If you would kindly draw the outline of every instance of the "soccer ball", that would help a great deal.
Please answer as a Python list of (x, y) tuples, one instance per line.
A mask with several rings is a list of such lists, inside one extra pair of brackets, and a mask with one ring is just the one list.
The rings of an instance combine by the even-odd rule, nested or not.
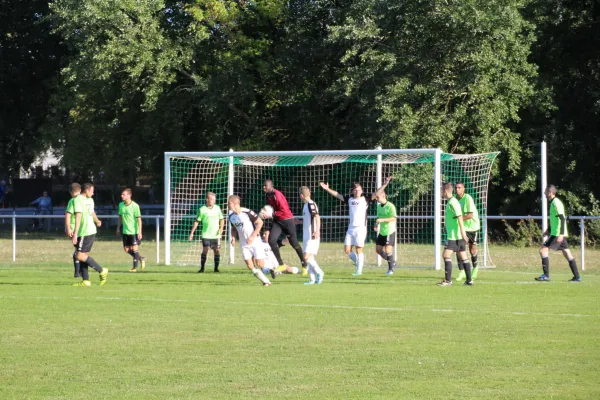
[(265, 205), (260, 211), (260, 216), (264, 219), (268, 219), (273, 217), (273, 213), (274, 211), (273, 207), (269, 205)]

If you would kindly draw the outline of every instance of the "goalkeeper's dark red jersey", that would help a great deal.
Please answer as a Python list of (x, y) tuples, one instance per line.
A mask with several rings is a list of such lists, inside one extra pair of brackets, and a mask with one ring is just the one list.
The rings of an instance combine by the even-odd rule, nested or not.
[(272, 189), (274, 190), (266, 195), (268, 204), (273, 207), (274, 211), (274, 220), (284, 220), (293, 218), (293, 215), (291, 211), (287, 200), (284, 194), (276, 189)]

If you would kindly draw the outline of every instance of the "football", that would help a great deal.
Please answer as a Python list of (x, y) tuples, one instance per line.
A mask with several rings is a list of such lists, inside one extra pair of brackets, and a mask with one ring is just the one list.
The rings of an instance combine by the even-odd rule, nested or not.
[(273, 207), (269, 205), (265, 205), (260, 211), (260, 216), (264, 219), (268, 219), (273, 217), (273, 213), (274, 211)]

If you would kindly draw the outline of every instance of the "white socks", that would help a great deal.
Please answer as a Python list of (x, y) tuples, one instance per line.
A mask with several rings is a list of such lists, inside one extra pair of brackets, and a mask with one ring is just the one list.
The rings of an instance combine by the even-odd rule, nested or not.
[(269, 280), (263, 273), (260, 269), (256, 268), (255, 267), (252, 271), (252, 272), (255, 276), (258, 279), (264, 284), (270, 284), (271, 282)]
[(364, 253), (360, 253), (359, 255), (358, 253), (358, 258), (357, 265), (356, 269), (357, 273), (362, 274), (362, 272), (364, 264)]
[(319, 266), (314, 257), (312, 257), (307, 261), (309, 269), (308, 267), (309, 278), (311, 282), (315, 282), (316, 276), (317, 275), (323, 276), (323, 274), (324, 274), (322, 270)]

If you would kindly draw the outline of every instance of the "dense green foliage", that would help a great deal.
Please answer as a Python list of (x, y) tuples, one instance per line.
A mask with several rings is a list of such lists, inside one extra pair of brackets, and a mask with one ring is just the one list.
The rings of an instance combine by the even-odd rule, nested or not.
[(600, 145), (596, 129), (600, 122), (600, 31), (598, 2), (590, 0), (504, 0), (500, 1), (384, 0), (267, 0), (255, 2), (240, 0), (148, 0), (57, 0), (49, 2), (9, 2), (8, 12), (0, 14), (0, 81), (2, 95), (0, 168), (11, 174), (29, 165), (39, 149), (50, 145), (62, 155), (62, 162), (72, 172), (85, 176), (103, 171), (109, 181), (133, 184), (137, 175), (151, 175), (161, 183), (163, 150), (371, 149), (378, 145), (385, 147), (440, 147), (449, 152), (503, 151), (494, 173), (490, 210), (514, 214), (539, 212), (539, 182), (539, 141), (549, 141), (549, 179), (565, 189), (571, 213), (594, 213), (600, 193), (596, 187)]

